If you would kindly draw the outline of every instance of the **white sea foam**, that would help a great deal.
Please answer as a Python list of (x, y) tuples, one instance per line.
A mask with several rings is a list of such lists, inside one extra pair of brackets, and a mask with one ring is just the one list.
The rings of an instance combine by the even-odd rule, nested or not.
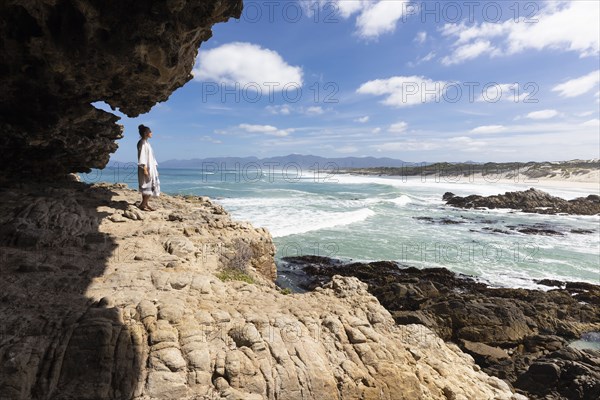
[[(441, 266), (458, 272), (477, 276), (495, 286), (524, 287), (548, 290), (533, 280), (546, 278), (567, 281), (598, 281), (597, 263), (600, 246), (598, 231), (599, 216), (566, 216), (527, 214), (508, 209), (480, 210), (465, 210), (445, 205), (441, 196), (448, 191), (463, 196), (472, 194), (489, 195), (528, 188), (518, 185), (470, 182), (437, 182), (429, 176), (424, 183), (419, 176), (413, 178), (336, 175), (338, 183), (318, 181), (309, 173), (299, 183), (289, 184), (280, 180), (255, 184), (213, 181), (201, 182), (201, 177), (192, 182), (185, 178), (177, 185), (201, 195), (205, 189), (213, 197), (228, 196), (217, 200), (238, 220), (248, 220), (255, 226), (264, 226), (272, 232), (278, 246), (289, 241), (308, 243), (332, 241), (339, 245), (338, 257), (364, 258), (369, 257), (374, 260), (406, 258), (406, 263), (426, 267)], [(505, 235), (483, 231), (484, 226), (508, 231), (510, 226), (534, 226), (538, 224), (567, 234), (561, 237), (517, 234)], [(436, 260), (435, 245), (461, 247), (461, 257), (446, 256)], [(566, 198), (579, 197), (585, 193), (568, 188), (548, 189), (551, 194)], [(441, 225), (437, 222), (443, 217), (464, 223), (454, 225)], [(569, 232), (575, 228), (593, 230), (594, 234), (574, 234)], [(467, 258), (469, 246), (474, 246), (475, 252), (471, 258)], [(413, 218), (422, 216), (432, 217), (431, 221)], [(494, 253), (494, 248), (502, 249), (501, 254)]]
[(409, 197), (405, 195), (400, 195), (402, 196), (389, 200), (393, 203), (399, 206), (404, 206), (412, 202), (412, 199)]
[(288, 207), (286, 208), (247, 208), (237, 211), (232, 211), (234, 217), (252, 222), (256, 226), (266, 227), (271, 232), (272, 236), (276, 238), (305, 233), (319, 230), (344, 226), (363, 221), (376, 214), (370, 208), (363, 208), (351, 211), (335, 212), (320, 210), (312, 210), (304, 208), (296, 208)]

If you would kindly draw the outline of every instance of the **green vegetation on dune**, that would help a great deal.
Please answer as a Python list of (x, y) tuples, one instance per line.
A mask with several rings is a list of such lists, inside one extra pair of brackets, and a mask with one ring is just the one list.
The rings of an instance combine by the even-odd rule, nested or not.
[(559, 162), (533, 162), (521, 163), (517, 162), (499, 163), (492, 162), (479, 164), (473, 163), (451, 163), (445, 162), (429, 164), (411, 165), (400, 167), (386, 167), (366, 168), (346, 169), (339, 172), (344, 173), (351, 173), (369, 175), (404, 176), (436, 176), (450, 178), (468, 177), (477, 174), (495, 179), (513, 179), (520, 176), (531, 179), (560, 177), (567, 178), (572, 176), (583, 175), (591, 172), (600, 169), (600, 161), (596, 160), (591, 161), (579, 160)]

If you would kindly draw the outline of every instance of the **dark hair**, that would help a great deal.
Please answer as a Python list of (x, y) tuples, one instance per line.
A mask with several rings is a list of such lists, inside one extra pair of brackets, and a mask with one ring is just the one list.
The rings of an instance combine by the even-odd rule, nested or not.
[(146, 136), (151, 130), (150, 128), (142, 124), (138, 126), (139, 133), (142, 138), (145, 138)]

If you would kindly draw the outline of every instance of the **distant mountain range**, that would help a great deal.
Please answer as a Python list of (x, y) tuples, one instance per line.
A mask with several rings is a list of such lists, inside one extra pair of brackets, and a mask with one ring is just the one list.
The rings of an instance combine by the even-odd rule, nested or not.
[(287, 165), (294, 164), (298, 165), (302, 168), (306, 168), (317, 167), (321, 169), (333, 164), (339, 169), (358, 168), (395, 167), (422, 165), (418, 163), (412, 163), (390, 158), (358, 157), (329, 158), (311, 155), (289, 154), (291, 155), (264, 158), (250, 157), (217, 157), (200, 159), (180, 160), (169, 160), (159, 163), (161, 168), (206, 168), (208, 164), (216, 164), (219, 168), (236, 169), (236, 164), (243, 168), (254, 162), (262, 167), (269, 166), (273, 169), (279, 169)]

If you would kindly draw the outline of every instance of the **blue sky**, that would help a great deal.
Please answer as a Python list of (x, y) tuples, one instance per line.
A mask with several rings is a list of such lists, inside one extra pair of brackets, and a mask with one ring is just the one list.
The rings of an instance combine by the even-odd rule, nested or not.
[(243, 18), (213, 26), (213, 38), (203, 44), (194, 68), (194, 79), (171, 95), (169, 101), (156, 105), (150, 112), (134, 119), (121, 115), (126, 132), (111, 160), (128, 162), (136, 160), (137, 127), (141, 122), (153, 128), (152, 142), (158, 161), (219, 156), (271, 156), (299, 153), (333, 157), (354, 156), (392, 157), (408, 161), (510, 161), (587, 159), (600, 157), (599, 95), (600, 90), (599, 1), (543, 2), (479, 1), (410, 2), (391, 0), (290, 1), (246, 1)]

